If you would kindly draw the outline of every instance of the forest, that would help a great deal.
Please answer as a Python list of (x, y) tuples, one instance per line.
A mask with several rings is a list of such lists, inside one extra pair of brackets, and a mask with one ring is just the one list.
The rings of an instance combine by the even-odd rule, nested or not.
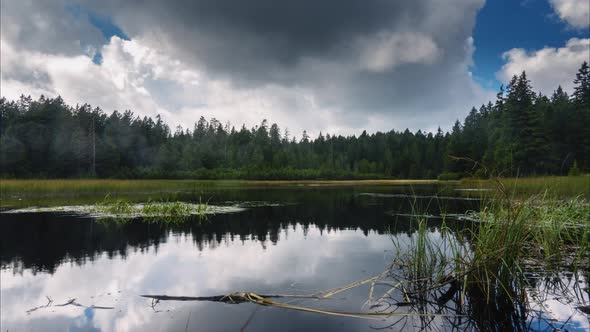
[(505, 88), (501, 87), (496, 99), (471, 110), (463, 122), (456, 121), (450, 132), (396, 131), (369, 133), (364, 131), (359, 135), (348, 136), (321, 134), (313, 139), (304, 131), (299, 139), (265, 120), (253, 128), (239, 127), (213, 119), (200, 118), (192, 130), (176, 127), (173, 132), (161, 118), (138, 117), (130, 110), (108, 114), (100, 108), (86, 104), (69, 106), (59, 97), (34, 100), (29, 96), (22, 96), (17, 100), (0, 99), (0, 177), (5, 178), (144, 178), (245, 179), (349, 179), (366, 178), (457, 179), (463, 177), (563, 175), (590, 171), (590, 68), (585, 61), (573, 78), (575, 92), (570, 96), (559, 85), (550, 97), (534, 92), (525, 72), (512, 78)]

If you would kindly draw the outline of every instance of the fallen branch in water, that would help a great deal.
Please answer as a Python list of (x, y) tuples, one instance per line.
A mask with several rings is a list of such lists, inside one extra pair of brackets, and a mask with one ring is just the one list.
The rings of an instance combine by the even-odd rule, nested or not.
[(64, 303), (52, 305), (53, 301), (48, 295), (47, 297), (48, 303), (45, 305), (29, 309), (29, 310), (25, 311), (30, 314), (31, 313), (37, 310), (45, 308), (54, 307), (62, 307), (70, 305), (87, 308), (96, 309), (114, 309), (114, 307), (98, 306), (93, 305), (89, 306), (83, 305), (74, 301), (77, 299), (73, 298)]
[(270, 297), (279, 298), (305, 298), (324, 299), (341, 291), (352, 288), (354, 288), (349, 286), (364, 284), (375, 279), (371, 278), (364, 281), (359, 282), (340, 288), (321, 297), (310, 295), (268, 295), (264, 296), (250, 292), (236, 292), (226, 295), (203, 297), (173, 296), (163, 295), (141, 295), (142, 297), (154, 299), (161, 301), (167, 300), (186, 301), (209, 301), (222, 302), (234, 304), (249, 302), (264, 306), (280, 307), (281, 308), (302, 311), (347, 317), (370, 319), (376, 319), (397, 316), (421, 316), (425, 317), (442, 316), (450, 316), (443, 314), (413, 313), (379, 312), (358, 312), (338, 311), (326, 309), (318, 309), (293, 305), (287, 303), (277, 302), (269, 299)]
[(30, 309), (25, 312), (29, 313), (35, 311), (39, 309), (45, 308), (50, 306), (53, 301), (54, 300), (49, 297), (50, 296), (46, 296), (46, 298), (48, 301), (46, 305), (41, 306)]

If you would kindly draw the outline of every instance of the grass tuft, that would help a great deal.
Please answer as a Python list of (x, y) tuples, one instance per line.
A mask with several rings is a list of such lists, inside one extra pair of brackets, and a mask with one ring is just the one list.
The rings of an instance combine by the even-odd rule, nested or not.
[(159, 202), (148, 200), (148, 202), (141, 204), (130, 203), (120, 198), (112, 200), (108, 194), (103, 201), (95, 204), (93, 212), (103, 214), (108, 216), (105, 220), (124, 222), (139, 217), (143, 220), (152, 222), (157, 221), (171, 223), (178, 223), (186, 221), (193, 216), (200, 218), (204, 218), (209, 210), (208, 204), (201, 201), (197, 204), (193, 204), (179, 201), (175, 201), (171, 202), (167, 201)]

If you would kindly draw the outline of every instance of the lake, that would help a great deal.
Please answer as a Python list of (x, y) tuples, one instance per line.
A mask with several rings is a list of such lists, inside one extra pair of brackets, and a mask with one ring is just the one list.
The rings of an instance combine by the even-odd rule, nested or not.
[[(325, 186), (308, 184), (244, 188), (207, 189), (199, 192), (174, 193), (174, 199), (193, 202), (201, 199), (215, 206), (231, 206), (240, 208), (176, 224), (135, 221), (116, 223), (71, 211), (53, 212), (41, 209), (10, 213), (10, 207), (0, 215), (2, 331), (299, 331), (452, 330), (551, 330), (586, 331), (590, 328), (589, 315), (578, 308), (589, 304), (588, 273), (564, 273), (548, 281), (539, 269), (530, 268), (530, 296), (538, 298), (515, 308), (499, 302), (490, 303), (446, 289), (432, 302), (405, 301), (401, 290), (385, 294), (391, 285), (376, 285), (372, 291), (368, 283), (342, 290), (327, 298), (274, 298), (273, 301), (301, 307), (338, 312), (398, 312), (397, 316), (345, 317), (324, 313), (245, 303), (236, 304), (216, 301), (157, 301), (140, 295), (199, 296), (218, 296), (240, 291), (258, 294), (279, 294), (302, 295), (317, 294), (376, 276), (389, 268), (396, 249), (392, 242), (409, 243), (415, 231), (412, 215), (427, 217), (430, 236), (440, 236), (441, 214), (447, 215), (445, 222), (450, 229), (460, 229), (471, 221), (464, 217), (468, 211), (479, 211), (480, 201), (473, 192), (455, 189), (450, 185)], [(145, 193), (136, 197), (138, 202), (160, 197), (154, 193)], [(99, 201), (103, 197), (85, 197), (81, 201)], [(63, 205), (76, 204), (64, 197)], [(368, 304), (369, 296), (377, 299)]]

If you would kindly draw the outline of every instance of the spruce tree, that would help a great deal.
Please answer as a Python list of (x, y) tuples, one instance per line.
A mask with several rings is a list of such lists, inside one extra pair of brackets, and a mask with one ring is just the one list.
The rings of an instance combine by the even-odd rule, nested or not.
[(531, 174), (545, 170), (545, 161), (542, 153), (545, 148), (545, 140), (541, 126), (540, 115), (535, 108), (534, 101), (536, 97), (524, 70), (519, 77), (514, 76), (508, 86), (508, 95), (506, 99), (506, 106), (508, 121), (508, 128), (514, 160), (515, 171), (521, 174)]
[(576, 122), (572, 124), (574, 133), (572, 133), (577, 143), (575, 149), (576, 156), (581, 162), (581, 169), (585, 171), (590, 171), (590, 68), (586, 60), (581, 66), (576, 75), (573, 97), (573, 101), (575, 106)]

